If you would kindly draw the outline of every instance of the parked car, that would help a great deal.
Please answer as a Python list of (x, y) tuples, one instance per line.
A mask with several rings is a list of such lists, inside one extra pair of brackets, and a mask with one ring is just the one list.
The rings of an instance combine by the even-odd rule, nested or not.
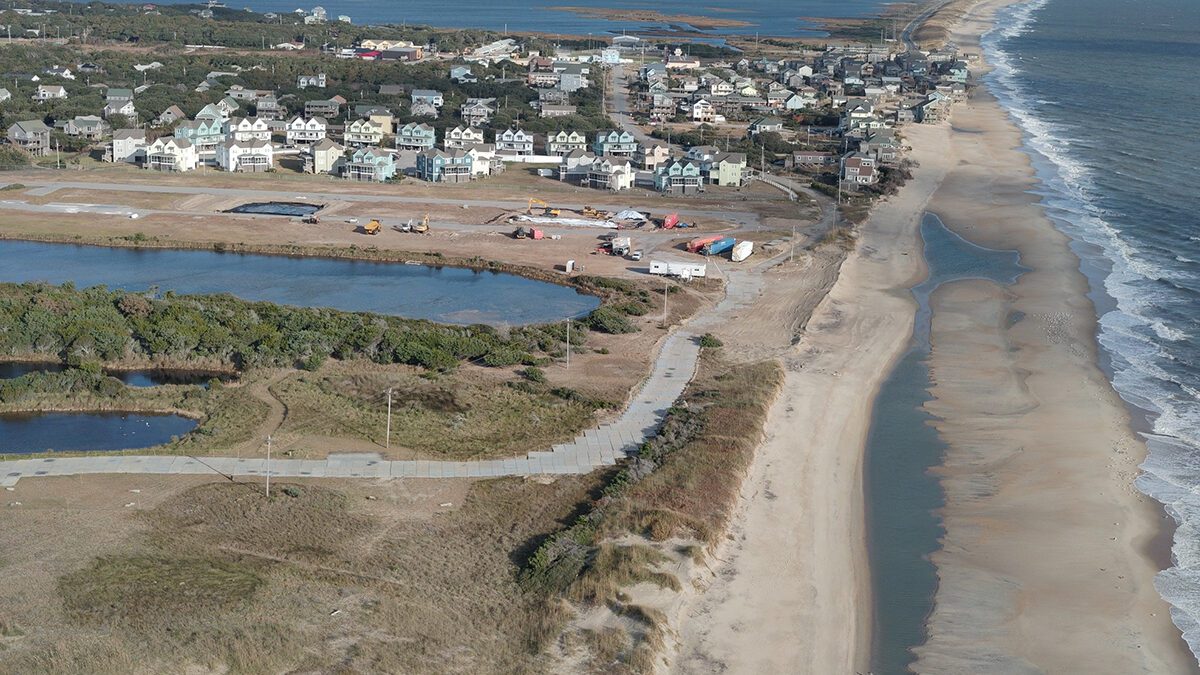
[(635, 261), (640, 261), (643, 256), (643, 250), (636, 250), (631, 252), (629, 256), (630, 260)]

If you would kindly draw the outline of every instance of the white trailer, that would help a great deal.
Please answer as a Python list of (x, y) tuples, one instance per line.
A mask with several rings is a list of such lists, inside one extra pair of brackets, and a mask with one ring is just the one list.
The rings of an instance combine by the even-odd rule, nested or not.
[(734, 262), (742, 262), (752, 255), (753, 251), (753, 242), (751, 241), (744, 240), (737, 243), (733, 248), (731, 252), (731, 260)]
[(678, 277), (686, 280), (693, 278), (702, 278), (706, 276), (707, 263), (699, 262), (667, 261), (658, 260), (650, 262), (650, 273), (655, 275), (670, 276)]
[(615, 256), (623, 256), (628, 254), (632, 247), (631, 238), (626, 236), (624, 237), (616, 237), (611, 240), (611, 253)]

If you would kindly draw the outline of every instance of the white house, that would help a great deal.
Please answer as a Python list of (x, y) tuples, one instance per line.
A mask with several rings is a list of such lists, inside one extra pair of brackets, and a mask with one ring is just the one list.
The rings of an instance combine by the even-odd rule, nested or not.
[(165, 171), (188, 171), (196, 169), (199, 161), (195, 146), (187, 139), (165, 136), (159, 138), (145, 148), (146, 160), (143, 168), (154, 170)]
[(59, 85), (39, 85), (37, 89), (31, 98), (35, 101), (42, 102), (53, 99), (67, 98), (67, 92), (63, 86)]
[(145, 129), (119, 129), (114, 131), (112, 141), (106, 149), (105, 160), (109, 162), (122, 162), (135, 163), (144, 158), (147, 143)]
[(691, 106), (691, 118), (693, 122), (700, 123), (709, 123), (713, 122), (716, 115), (714, 106), (707, 99), (701, 99), (694, 102)]
[(102, 116), (106, 119), (116, 115), (132, 118), (136, 117), (137, 112), (134, 104), (132, 100), (114, 100), (107, 103), (103, 109)]
[(445, 131), (443, 138), (443, 149), (465, 149), (471, 146), (484, 143), (484, 134), (482, 130), (470, 127), (459, 126)]
[(534, 154), (534, 138), (532, 134), (520, 129), (510, 128), (496, 135), (497, 154), (521, 156), (529, 156)]
[(271, 141), (271, 129), (267, 120), (256, 117), (249, 118), (241, 117), (232, 117), (224, 123), (224, 132), (226, 136), (240, 142), (255, 141)]
[(217, 164), (226, 171), (235, 172), (263, 172), (272, 168), (273, 156), (273, 146), (269, 141), (259, 140), (248, 140), (242, 141), (231, 138), (217, 146)]
[(383, 127), (370, 119), (359, 119), (351, 122), (345, 127), (344, 140), (347, 145), (356, 147), (381, 145), (384, 135)]
[(321, 117), (305, 118), (301, 116), (296, 116), (285, 126), (286, 139), (288, 144), (310, 144), (321, 140), (326, 137), (328, 123)]
[(297, 87), (300, 89), (306, 89), (310, 87), (325, 89), (327, 80), (325, 72), (314, 75), (299, 75), (297, 78)]

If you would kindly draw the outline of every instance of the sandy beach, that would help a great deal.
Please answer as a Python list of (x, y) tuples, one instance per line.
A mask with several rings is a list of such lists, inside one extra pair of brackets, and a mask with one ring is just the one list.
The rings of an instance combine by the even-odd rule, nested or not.
[[(933, 555), (940, 579), (926, 645), (917, 649), (916, 672), (1114, 672), (1193, 672), (1197, 668), (1152, 584), (1158, 566), (1147, 550), (1163, 524), (1162, 509), (1132, 486), (1146, 447), (1131, 429), (1128, 412), (1097, 364), (1096, 317), (1077, 258), (1028, 192), (1036, 183), (1028, 157), (1020, 151), (1021, 135), (998, 104), (981, 88), (967, 105), (955, 110), (947, 154), (958, 162), (929, 205), (950, 228), (974, 243), (993, 248), (1018, 250), (1027, 272), (1010, 288), (979, 280), (946, 284), (934, 294), (931, 366), (934, 400), (927, 406), (949, 448), (940, 476), (946, 493), (944, 548)], [(1006, 0), (988, 0), (972, 7), (954, 33), (954, 40), (969, 51), (978, 51), (978, 38)]]
[(945, 127), (911, 128), (909, 137), (922, 168), (900, 194), (881, 205), (862, 229), (860, 244), (843, 266), (836, 285), (816, 309), (800, 344), (786, 360), (788, 371), (784, 389), (769, 417), (766, 437), (743, 488), (743, 501), (729, 540), (715, 556), (721, 562), (687, 610), (680, 629), (677, 672), (731, 672), (846, 673), (866, 671), (869, 657), (871, 606), (865, 542), (861, 460), (875, 392), (909, 342), (915, 305), (907, 289), (925, 273), (918, 251), (917, 225), (926, 203), (952, 164), (940, 151), (950, 130)]

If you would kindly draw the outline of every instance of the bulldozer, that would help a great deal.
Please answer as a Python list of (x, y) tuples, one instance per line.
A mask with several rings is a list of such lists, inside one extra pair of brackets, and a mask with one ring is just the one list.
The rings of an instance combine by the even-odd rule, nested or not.
[(607, 219), (609, 216), (608, 212), (601, 211), (590, 206), (584, 206), (581, 213), (586, 217), (601, 220)]
[(319, 224), (320, 222), (319, 218), (314, 215), (310, 215), (303, 218), (302, 221), (305, 224)]
[(543, 207), (542, 216), (549, 217), (559, 217), (562, 212), (558, 209), (554, 209), (546, 201), (536, 198), (530, 198), (528, 204), (526, 214), (532, 216), (534, 212), (533, 208), (535, 205)]
[(412, 224), (411, 231), (415, 233), (422, 234), (429, 232), (429, 215), (427, 212), (420, 223)]
[(382, 228), (382, 225), (378, 219), (373, 219), (364, 225), (360, 226), (360, 229), (362, 233), (370, 235), (378, 235)]

